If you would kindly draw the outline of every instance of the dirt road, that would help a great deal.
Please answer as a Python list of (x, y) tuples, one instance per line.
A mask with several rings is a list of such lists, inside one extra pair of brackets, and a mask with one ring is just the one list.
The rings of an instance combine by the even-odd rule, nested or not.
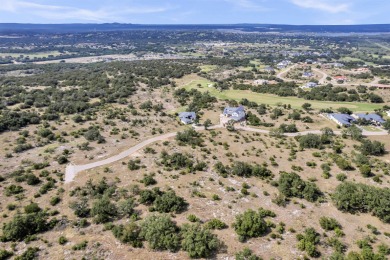
[[(83, 171), (112, 163), (125, 158), (129, 156), (143, 148), (153, 143), (158, 141), (162, 141), (176, 136), (177, 132), (174, 132), (154, 137), (146, 140), (132, 147), (127, 150), (109, 158), (102, 160), (83, 165), (75, 165), (71, 164), (67, 165), (65, 175), (65, 183), (69, 183), (73, 181), (77, 173)], [(256, 129), (245, 126), (237, 126), (236, 129), (241, 130), (260, 133), (267, 134), (271, 131), (268, 130)], [(302, 135), (313, 134), (319, 134), (322, 132), (319, 130), (312, 130), (308, 131), (293, 133), (288, 133), (283, 135), (291, 137)], [(363, 136), (377, 136), (388, 135), (387, 131), (373, 132), (363, 131)], [(211, 130), (214, 129), (222, 128), (222, 125), (216, 125), (208, 128)], [(204, 127), (193, 127), (197, 131), (204, 131)], [(335, 135), (340, 135), (342, 131), (335, 131)]]

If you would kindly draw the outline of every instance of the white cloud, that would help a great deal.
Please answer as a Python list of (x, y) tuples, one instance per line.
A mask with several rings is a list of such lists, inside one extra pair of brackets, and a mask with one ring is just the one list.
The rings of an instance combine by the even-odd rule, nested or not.
[(69, 6), (65, 6), (42, 4), (35, 3), (30, 1), (10, 0), (1, 0), (2, 2), (0, 6), (0, 16), (2, 11), (20, 14), (27, 13), (51, 20), (65, 20), (72, 19), (97, 22), (117, 21), (122, 20), (122, 16), (130, 14), (140, 14), (157, 13), (166, 11), (170, 8), (166, 7), (134, 6), (117, 9), (106, 7), (93, 10), (73, 7)]
[(322, 0), (291, 0), (292, 3), (302, 8), (315, 9), (331, 13), (337, 13), (348, 12), (350, 7), (350, 5), (346, 3), (338, 3), (334, 1)]

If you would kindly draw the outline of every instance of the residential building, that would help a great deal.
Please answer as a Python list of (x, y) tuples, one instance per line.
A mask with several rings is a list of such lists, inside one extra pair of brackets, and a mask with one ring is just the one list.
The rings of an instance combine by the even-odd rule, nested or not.
[(352, 123), (356, 121), (356, 119), (350, 115), (346, 114), (330, 113), (332, 114), (328, 114), (328, 117), (332, 120), (338, 124), (338, 125), (347, 127), (352, 125)]
[(195, 122), (196, 118), (196, 113), (194, 112), (182, 112), (178, 114), (180, 121), (184, 124), (191, 124)]
[(308, 82), (307, 84), (301, 87), (302, 88), (313, 88), (318, 86), (318, 84), (314, 82)]
[(360, 119), (368, 121), (372, 124), (375, 125), (379, 126), (386, 122), (381, 116), (377, 114), (372, 113), (370, 114), (356, 114), (352, 115), (357, 119)]
[(307, 78), (312, 77), (315, 75), (311, 72), (304, 72), (302, 75), (302, 77)]
[(245, 110), (243, 106), (238, 106), (240, 107), (226, 107), (223, 112), (223, 114), (224, 116), (237, 122), (245, 120), (246, 116)]
[(274, 68), (270, 67), (265, 67), (264, 70), (269, 73), (273, 73), (275, 71)]

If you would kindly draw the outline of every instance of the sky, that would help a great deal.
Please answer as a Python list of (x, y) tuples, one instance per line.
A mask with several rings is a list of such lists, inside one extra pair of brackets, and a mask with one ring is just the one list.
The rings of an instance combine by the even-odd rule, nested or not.
[(247, 23), (272, 24), (322, 25), (345, 24), (386, 24), (390, 23), (389, 13), (390, 9), (390, 0), (0, 0), (0, 23), (110, 23), (114, 22), (144, 24), (224, 24)]

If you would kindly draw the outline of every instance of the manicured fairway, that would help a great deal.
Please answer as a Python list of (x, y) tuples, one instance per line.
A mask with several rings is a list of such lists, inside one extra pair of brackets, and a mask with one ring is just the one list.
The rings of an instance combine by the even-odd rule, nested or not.
[[(307, 103), (312, 104), (312, 108), (316, 109), (331, 108), (336, 109), (340, 107), (345, 107), (355, 112), (369, 112), (382, 107), (384, 105), (378, 104), (367, 103), (349, 102), (333, 102), (323, 101), (307, 100), (295, 97), (280, 97), (275, 95), (267, 94), (255, 93), (250, 91), (234, 90), (226, 90), (221, 92), (216, 89), (212, 87), (208, 87), (211, 82), (205, 79), (198, 79), (192, 81), (188, 84), (182, 87), (188, 89), (192, 89), (194, 88), (202, 92), (208, 91), (211, 95), (216, 97), (219, 99), (230, 99), (238, 101), (244, 98), (257, 103), (268, 104), (266, 105), (290, 104), (294, 108), (301, 108), (302, 104)], [(197, 86), (201, 83), (201, 87)]]

